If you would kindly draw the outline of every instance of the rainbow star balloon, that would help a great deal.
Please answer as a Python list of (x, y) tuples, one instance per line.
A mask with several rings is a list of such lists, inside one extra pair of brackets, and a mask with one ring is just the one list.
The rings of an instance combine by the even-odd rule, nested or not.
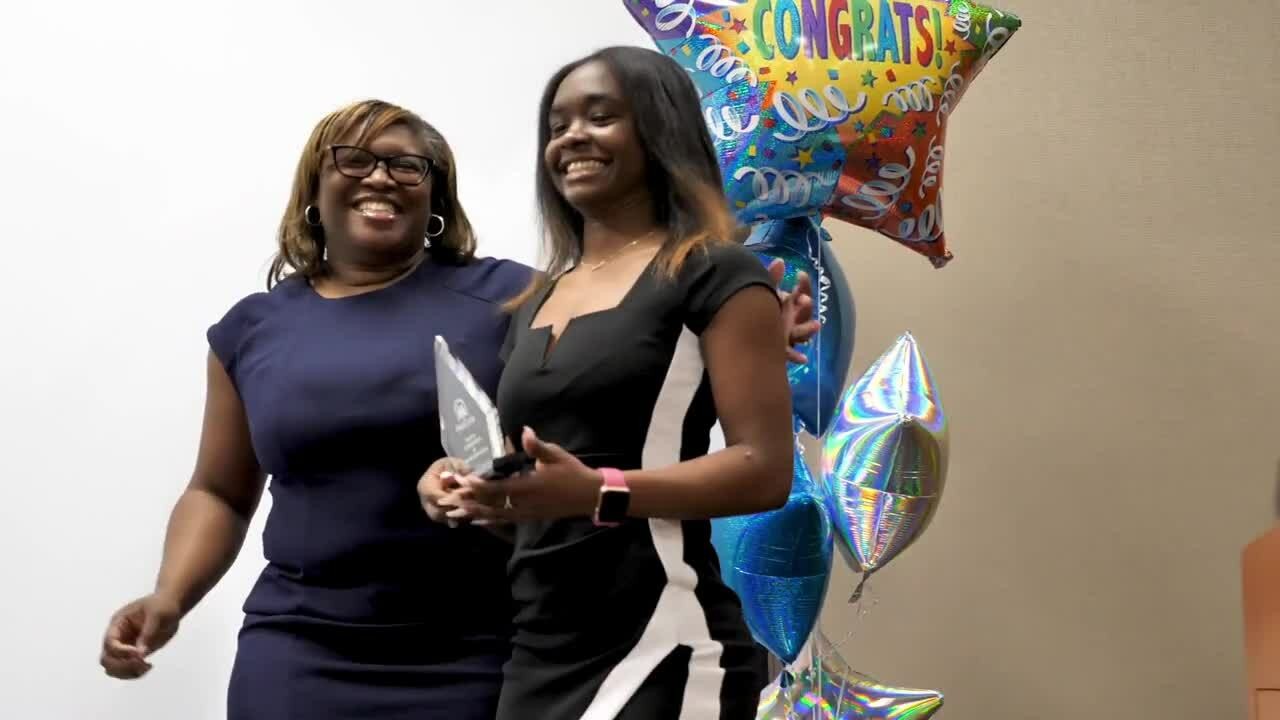
[(933, 690), (906, 688), (887, 685), (852, 669), (820, 631), (815, 630), (810, 652), (812, 660), (787, 683), (777, 679), (762, 692), (755, 720), (929, 720), (944, 704), (943, 694)]
[(969, 0), (624, 0), (628, 10), (660, 49), (686, 68), (702, 92), (706, 121), (718, 151), (728, 195), (742, 222), (789, 218), (819, 210), (825, 215), (872, 229), (921, 254), (940, 268), (951, 258), (943, 230), (941, 194), (947, 119), (976, 76), (1022, 24), (1017, 17)]
[(850, 564), (866, 578), (913, 544), (927, 529), (938, 508), (944, 488), (949, 452), (949, 428), (936, 383), (912, 334), (904, 332), (845, 393), (823, 447), (823, 480), (832, 521)]

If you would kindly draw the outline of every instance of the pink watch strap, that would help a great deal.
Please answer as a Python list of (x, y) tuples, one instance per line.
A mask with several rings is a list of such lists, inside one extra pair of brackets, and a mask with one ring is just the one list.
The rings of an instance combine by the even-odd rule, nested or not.
[(614, 468), (600, 468), (599, 471), (603, 477), (603, 484), (608, 487), (622, 488), (626, 488), (627, 486), (623, 472)]

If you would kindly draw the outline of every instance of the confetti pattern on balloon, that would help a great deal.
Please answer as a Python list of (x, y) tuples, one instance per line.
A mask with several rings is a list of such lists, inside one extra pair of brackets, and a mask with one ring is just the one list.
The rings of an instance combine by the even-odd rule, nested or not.
[(622, 0), (659, 49), (687, 68), (702, 93), (706, 120), (720, 158), (726, 192), (743, 223), (792, 217), (818, 210), (829, 216), (876, 231), (944, 266), (951, 258), (943, 229), (941, 193), (948, 117), (980, 71), (1022, 25), (1017, 16), (968, 0)]
[(719, 556), (723, 579), (739, 596), (747, 623), (757, 641), (786, 663), (794, 661), (808, 640), (821, 612), (828, 586), (834, 544), (831, 523), (818, 486), (812, 477), (797, 438), (794, 461), (792, 489), (785, 505), (779, 509), (757, 514), (720, 518), (712, 521), (712, 539)]
[(812, 661), (786, 683), (777, 679), (763, 690), (756, 720), (929, 720), (944, 704), (943, 694), (933, 690), (905, 688), (887, 685), (852, 669), (819, 631), (815, 631), (811, 647)]
[(823, 445), (823, 483), (833, 523), (853, 569), (864, 573), (863, 581), (906, 549), (927, 529), (942, 496), (948, 460), (948, 426), (938, 391), (921, 351), (911, 333), (905, 333), (844, 393), (836, 419)]
[(808, 358), (806, 363), (788, 363), (788, 377), (791, 389), (793, 412), (805, 430), (815, 437), (823, 437), (836, 415), (838, 402), (852, 361), (856, 330), (856, 308), (852, 291), (844, 272), (831, 249), (830, 236), (820, 225), (821, 217), (813, 215), (781, 221), (768, 221), (754, 224), (746, 245), (768, 266), (775, 258), (784, 261), (784, 274), (779, 286), (785, 290), (793, 290), (797, 274), (802, 271), (809, 275), (813, 288), (815, 313), (820, 323), (820, 332), (797, 348)]

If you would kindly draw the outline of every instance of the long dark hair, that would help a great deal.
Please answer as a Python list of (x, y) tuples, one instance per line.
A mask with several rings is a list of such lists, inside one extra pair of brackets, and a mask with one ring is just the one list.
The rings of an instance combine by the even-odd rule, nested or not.
[(276, 252), (267, 277), (268, 289), (293, 273), (310, 279), (323, 271), (324, 234), (322, 229), (311, 225), (305, 219), (305, 207), (314, 202), (325, 152), (330, 144), (340, 141), (358, 128), (357, 145), (395, 124), (404, 124), (422, 136), (434, 163), (432, 185), (432, 212), (444, 217), (444, 230), (440, 237), (433, 238), (430, 251), (434, 261), (449, 264), (466, 264), (472, 260), (476, 247), (476, 241), (471, 224), (458, 198), (454, 156), (448, 143), (437, 129), (409, 110), (381, 100), (369, 99), (349, 104), (328, 114), (316, 124), (302, 151), (296, 167), (289, 199), (279, 227)]
[(556, 189), (543, 156), (551, 137), (550, 109), (562, 81), (576, 69), (590, 62), (604, 62), (618, 83), (634, 119), (633, 126), (645, 156), (647, 180), (656, 222), (668, 229), (669, 238), (659, 252), (658, 267), (673, 276), (690, 253), (712, 243), (734, 241), (738, 228), (724, 195), (721, 170), (703, 116), (698, 91), (688, 75), (674, 60), (659, 52), (638, 47), (616, 46), (602, 49), (561, 67), (547, 82), (538, 111), (538, 151), (536, 167), (536, 189), (544, 239), (549, 256), (545, 274), (538, 277), (532, 286), (509, 304), (514, 308), (529, 298), (551, 278), (569, 268), (582, 257), (584, 219)]

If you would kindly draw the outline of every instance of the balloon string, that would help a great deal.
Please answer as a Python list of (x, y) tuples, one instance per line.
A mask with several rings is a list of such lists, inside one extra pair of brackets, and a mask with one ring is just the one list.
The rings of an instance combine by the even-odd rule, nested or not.
[(834, 643), (829, 643), (823, 652), (819, 653), (819, 659), (824, 660), (835, 653), (852, 639), (858, 629), (857, 624), (878, 604), (879, 599), (871, 592), (872, 588), (868, 584), (871, 573), (866, 571), (862, 576), (849, 602), (855, 605), (856, 618), (854, 627), (848, 631), (842, 639)]
[(860, 601), (864, 591), (865, 586), (871, 574), (870, 572), (864, 572), (852, 595), (851, 596), (848, 601), (849, 604), (858, 604)]

